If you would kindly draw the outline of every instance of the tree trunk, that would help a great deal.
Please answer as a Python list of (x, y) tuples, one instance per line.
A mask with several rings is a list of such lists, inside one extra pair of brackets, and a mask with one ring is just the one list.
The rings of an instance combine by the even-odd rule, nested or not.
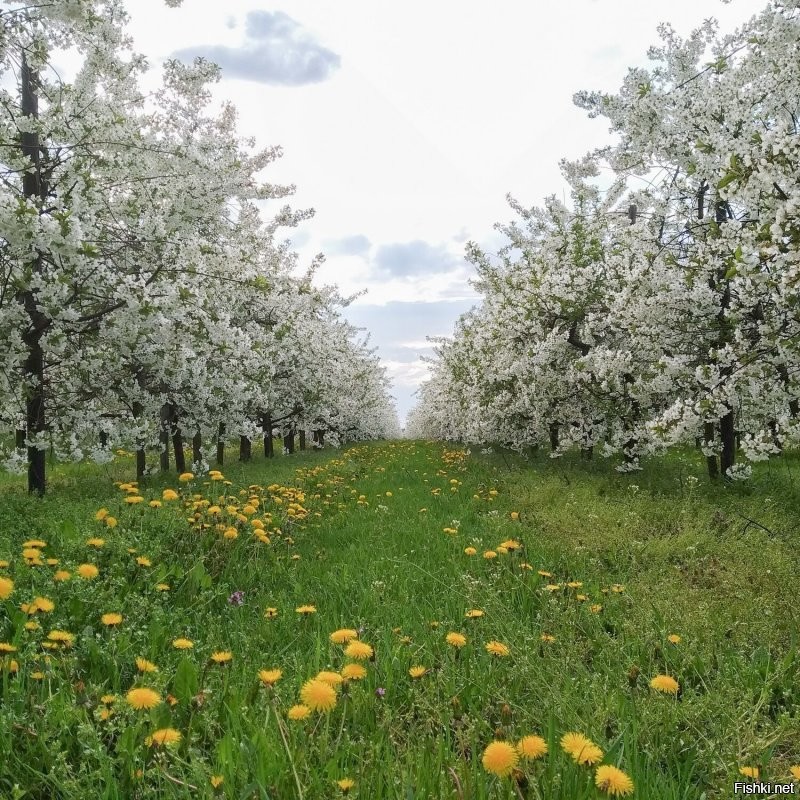
[(274, 457), (274, 448), (272, 434), (272, 422), (271, 415), (269, 413), (262, 415), (262, 425), (264, 452), (265, 458), (270, 458)]
[(250, 461), (252, 448), (251, 446), (251, 442), (246, 436), (240, 436), (239, 460), (242, 462), (246, 462)]
[(170, 418), (172, 430), (172, 439), (177, 473), (180, 474), (187, 472), (183, 442), (183, 436), (180, 428), (178, 412), (176, 406), (172, 405), (170, 407), (171, 413)]
[(192, 459), (195, 464), (202, 462), (202, 436), (199, 430), (194, 435), (192, 441)]
[(290, 428), (288, 433), (284, 437), (284, 446), (289, 454), (293, 454), (295, 449), (294, 434), (294, 428)]
[(108, 443), (108, 432), (101, 430), (99, 433), (99, 439), (101, 447), (105, 448)]
[[(137, 480), (141, 479), (144, 475), (146, 467), (146, 459), (145, 450), (142, 442), (137, 442), (136, 457), (136, 474)], [(132, 410), (133, 412), (134, 419), (139, 419), (143, 413), (143, 406), (139, 401), (134, 401)]]
[(554, 422), (549, 425), (549, 437), (550, 441), (551, 451), (557, 450), (559, 443), (559, 423)]
[(224, 461), (225, 436), (226, 430), (226, 424), (220, 421), (218, 428), (217, 448), (216, 457), (216, 464), (223, 467)]
[(734, 412), (730, 409), (720, 421), (720, 431), (722, 444), (721, 461), (720, 466), (721, 472), (724, 477), (729, 477), (727, 470), (735, 465), (736, 450), (734, 416)]
[[(710, 455), (706, 456), (706, 460), (709, 478), (716, 479), (719, 475), (719, 471), (717, 457), (714, 453)], [(714, 443), (715, 433), (715, 424), (712, 422), (706, 422), (704, 425), (704, 438), (706, 445), (711, 445)]]
[(169, 471), (170, 457), (169, 459), (170, 436), (170, 420), (171, 412), (169, 404), (163, 404), (160, 411), (160, 420), (159, 441), (161, 449), (160, 452), (160, 468), (162, 472)]
[(21, 429), (17, 428), (15, 432), (15, 445), (16, 449), (23, 450), (25, 449), (26, 445), (25, 446), (26, 433), (25, 429)]
[(306, 432), (304, 428), (299, 431), (299, 448), (301, 451), (306, 449)]
[[(19, 293), (18, 300), (24, 307), (28, 318), (28, 324), (22, 335), (27, 354), (23, 366), (26, 396), (26, 431), (29, 438), (40, 438), (45, 431), (45, 406), (44, 357), (41, 342), (42, 337), (51, 320), (39, 309), (36, 297), (38, 289), (28, 289)], [(37, 133), (22, 133), (20, 143), (23, 156), (31, 161), (33, 169), (25, 171), (22, 177), (23, 196), (28, 200), (44, 201), (48, 193), (48, 185), (42, 174), (40, 140)], [(24, 51), (21, 58), (21, 112), (24, 117), (38, 120), (38, 73), (30, 69)], [(43, 496), (46, 490), (45, 473), (45, 450), (34, 446), (27, 446), (28, 472), (28, 491)], [(43, 261), (40, 253), (27, 265), (34, 280), (43, 271)]]

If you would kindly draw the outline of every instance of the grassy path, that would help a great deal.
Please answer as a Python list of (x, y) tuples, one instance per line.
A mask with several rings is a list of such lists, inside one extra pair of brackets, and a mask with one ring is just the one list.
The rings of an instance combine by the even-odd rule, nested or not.
[[(800, 685), (795, 658), (798, 616), (793, 587), (798, 570), (796, 460), (756, 473), (756, 487), (707, 487), (680, 458), (652, 465), (641, 475), (620, 476), (599, 465), (520, 461), (405, 440), (231, 466), (221, 479), (125, 484), (131, 465), (125, 461), (105, 476), (86, 467), (65, 469), (44, 502), (29, 500), (5, 477), (0, 488), (0, 798), (149, 798), (172, 797), (285, 798), (534, 798), (576, 800), (609, 796), (596, 786), (597, 765), (579, 764), (559, 746), (565, 732), (584, 733), (635, 783), (634, 797), (658, 800), (729, 798), (741, 767), (757, 768), (769, 780), (790, 780), (790, 768), (800, 763)], [(522, 759), (508, 778), (487, 773), (481, 757), (493, 739), (515, 743), (528, 734), (544, 737), (549, 752), (539, 759)], [(151, 688), (159, 700), (152, 709), (131, 707), (131, 687)], [(369, 651), (330, 641), (331, 632), (354, 628)], [(653, 690), (649, 682), (659, 674), (675, 678), (678, 695)], [(335, 704), (330, 711), (287, 715), (304, 698), (306, 706)], [(321, 672), (339, 674), (348, 663), (347, 676), (300, 689)], [(453, 632), (467, 639), (462, 648), (446, 641)]]

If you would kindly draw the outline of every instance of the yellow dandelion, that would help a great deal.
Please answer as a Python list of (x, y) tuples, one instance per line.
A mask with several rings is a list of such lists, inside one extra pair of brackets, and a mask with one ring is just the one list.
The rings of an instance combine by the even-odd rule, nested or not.
[(302, 605), (296, 608), (296, 613), (303, 615), (308, 615), (316, 613), (317, 610), (315, 606), (311, 605)]
[(415, 679), (423, 677), (428, 671), (427, 668), (421, 665), (417, 665), (411, 667), (408, 672), (411, 677)]
[(287, 717), (291, 720), (298, 721), (306, 719), (311, 714), (311, 709), (305, 705), (299, 704), (291, 707), (287, 713)]
[(75, 635), (66, 631), (56, 629), (50, 631), (46, 637), (49, 641), (61, 644), (62, 646), (69, 647), (73, 642), (75, 638)]
[(38, 622), (34, 621), (29, 621), (24, 624), (24, 628), (29, 631), (37, 630), (41, 627)]
[(107, 527), (112, 529), (116, 527), (118, 523), (115, 517), (109, 515), (104, 520)]
[(109, 613), (103, 614), (101, 618), (101, 622), (105, 625), (111, 627), (121, 624), (123, 618), (121, 614), (112, 612), (113, 613)]
[(169, 584), (163, 583), (158, 583), (160, 584), (156, 584), (155, 589), (158, 591), (162, 592), (169, 591), (171, 587), (170, 586)]
[(101, 696), (100, 702), (106, 705), (110, 705), (114, 703), (117, 698), (115, 694), (106, 694)]
[(465, 646), (467, 642), (467, 638), (463, 635), (459, 633), (455, 632), (450, 632), (446, 635), (445, 639), (448, 644), (456, 648), (461, 648)]
[(466, 612), (465, 617), (474, 619), (475, 618), (479, 618), (483, 616), (484, 612), (478, 609), (471, 609)]
[(126, 700), (131, 707), (138, 710), (151, 709), (158, 705), (162, 702), (159, 694), (155, 691), (149, 688), (143, 687), (135, 688), (129, 691), (126, 696)]
[(0, 653), (10, 653), (17, 652), (17, 647), (10, 644), (6, 642), (0, 642)]
[(554, 636), (550, 634), (545, 633), (541, 634), (540, 639), (542, 642), (551, 643), (555, 641), (555, 636)]
[(583, 734), (575, 732), (569, 732), (562, 737), (561, 742), (562, 749), (572, 757), (577, 763), (591, 765), (600, 761), (603, 757), (603, 753), (601, 749)]
[(745, 777), (753, 779), (758, 779), (760, 776), (760, 768), (758, 767), (745, 766), (739, 768), (739, 773)]
[(178, 638), (172, 641), (172, 646), (177, 649), (190, 649), (194, 647), (194, 642), (185, 638)]
[(164, 746), (176, 743), (180, 741), (182, 737), (180, 732), (171, 728), (164, 728), (155, 731), (151, 736), (147, 737), (146, 742), (147, 746)]
[(497, 552), (492, 550), (488, 550), (483, 553), (483, 558), (487, 560), (489, 560), (493, 559), (497, 557)]
[(483, 754), (482, 759), (482, 763), (485, 770), (500, 777), (504, 777), (510, 775), (517, 766), (519, 761), (519, 754), (515, 747), (510, 743), (503, 741), (494, 741), (488, 745)]
[(505, 657), (510, 655), (510, 649), (504, 644), (493, 640), (485, 644), (486, 651), (494, 656)]
[(548, 752), (548, 745), (542, 737), (535, 735), (529, 735), (522, 738), (517, 744), (517, 749), (522, 757), (526, 759), (533, 760), (540, 758)]
[(159, 500), (154, 499), (154, 500), (149, 501), (148, 505), (152, 508), (158, 508), (162, 507), (162, 502)]
[(344, 666), (341, 672), (342, 677), (346, 680), (363, 680), (367, 675), (367, 669), (358, 663), (351, 663)]
[(5, 600), (10, 596), (13, 591), (14, 587), (14, 582), (7, 578), (0, 576), (0, 600)]
[(109, 513), (108, 509), (103, 507), (99, 509), (95, 512), (94, 519), (97, 521), (103, 521), (107, 517)]
[(469, 556), (473, 556), (477, 554), (477, 552), (476, 548), (469, 546), (464, 549), (464, 553)]
[(792, 777), (796, 780), (800, 781), (800, 765), (790, 766), (790, 773)]
[(45, 613), (49, 613), (53, 611), (56, 605), (50, 599), (42, 597), (36, 597), (30, 606), (30, 613), (34, 613), (38, 611)]
[(259, 670), (258, 677), (265, 686), (273, 686), (282, 676), (282, 670), (278, 669), (272, 669), (270, 670)]
[(314, 711), (329, 712), (336, 706), (336, 692), (333, 687), (323, 681), (315, 679), (311, 679), (304, 684), (300, 692), (302, 703)]
[(167, 501), (173, 501), (178, 499), (179, 497), (178, 493), (171, 489), (165, 489), (162, 493), (162, 500)]
[(158, 671), (158, 667), (152, 662), (144, 658), (137, 657), (135, 661), (136, 665), (138, 671), (144, 673), (150, 673)]
[(185, 472), (180, 474), (178, 478), (179, 482), (184, 483), (191, 482), (194, 478), (193, 473), (189, 472)]
[(675, 634), (671, 634), (667, 636), (667, 640), (671, 643), (674, 644), (679, 644), (683, 638), (679, 635)]
[(137, 495), (130, 495), (125, 498), (126, 503), (131, 505), (138, 504), (144, 501), (144, 497)]
[(611, 796), (623, 796), (632, 794), (634, 790), (634, 784), (630, 777), (623, 771), (612, 765), (601, 765), (596, 769), (595, 784), (600, 790)]
[(212, 775), (209, 780), (212, 787), (215, 789), (219, 788), (224, 782), (224, 777), (221, 775)]
[(137, 565), (144, 567), (151, 567), (152, 563), (148, 557), (142, 556), (138, 556), (136, 560)]
[(339, 673), (330, 671), (320, 671), (317, 675), (315, 679), (326, 683), (335, 688), (343, 682), (343, 677)]
[(80, 577), (89, 580), (94, 579), (99, 573), (99, 569), (93, 564), (85, 563), (78, 566), (77, 572)]
[(372, 658), (374, 653), (373, 648), (369, 645), (363, 642), (356, 640), (349, 643), (345, 649), (344, 652), (347, 657), (359, 660), (364, 660)]
[(226, 664), (231, 662), (233, 658), (232, 652), (228, 651), (216, 651), (211, 654), (210, 658), (214, 663), (222, 665)]
[(347, 794), (350, 790), (354, 788), (355, 784), (354, 780), (350, 778), (344, 778), (336, 781), (339, 788), (343, 794)]
[(332, 643), (337, 644), (345, 644), (358, 636), (356, 629), (339, 629), (330, 634), (329, 638)]
[(590, 611), (593, 613), (600, 613), (604, 607), (600, 604), (592, 604), (590, 607)]
[(673, 678), (667, 675), (658, 675), (651, 680), (650, 683), (651, 688), (663, 693), (677, 695), (680, 689), (679, 683)]
[(274, 619), (278, 614), (278, 609), (273, 607), (268, 607), (265, 611), (264, 617), (270, 619)]
[(105, 540), (101, 538), (93, 537), (86, 540), (86, 544), (93, 547), (98, 548), (102, 548), (105, 544)]

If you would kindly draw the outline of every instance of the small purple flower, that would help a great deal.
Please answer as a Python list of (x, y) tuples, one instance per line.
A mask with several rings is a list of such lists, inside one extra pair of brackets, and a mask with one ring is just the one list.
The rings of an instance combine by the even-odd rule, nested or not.
[(244, 591), (238, 590), (232, 593), (228, 599), (228, 603), (232, 605), (241, 606), (244, 601)]
[(377, 687), (375, 691), (375, 695), (379, 698), (380, 698), (384, 697), (386, 692), (385, 688), (381, 687)]

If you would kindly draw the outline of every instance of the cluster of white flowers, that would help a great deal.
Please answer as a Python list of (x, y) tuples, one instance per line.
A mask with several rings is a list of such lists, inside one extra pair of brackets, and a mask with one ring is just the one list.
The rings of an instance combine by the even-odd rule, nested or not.
[[(591, 115), (609, 119), (616, 143), (561, 167), (572, 193), (568, 203), (549, 196), (541, 208), (527, 209), (509, 196), (518, 220), (496, 227), (509, 241), (494, 257), (469, 243), (466, 254), (477, 270), (481, 305), (459, 318), (452, 339), (439, 339), (432, 377), (423, 387), (406, 427), (411, 435), (524, 449), (544, 445), (556, 456), (573, 447), (619, 457), (621, 470), (637, 469), (641, 457), (686, 443), (702, 445), (710, 473), (740, 477), (733, 467), (739, 452), (752, 461), (768, 457), (800, 439), (800, 95), (800, 17), (798, 0), (776, 0), (731, 35), (720, 37), (712, 20), (682, 41), (667, 24), (660, 29), (663, 44), (650, 50), (653, 67), (631, 69), (617, 94), (578, 92), (574, 101)], [(613, 174), (611, 187), (601, 188), (595, 176)]]
[[(220, 78), (219, 68), (199, 58), (191, 66), (171, 60), (164, 65), (161, 89), (144, 99), (137, 83), (147, 64), (131, 51), (119, 0), (55, 0), (4, 13), (0, 19), (0, 77), (5, 87), (20, 79), (19, 100), (9, 93), (0, 107), (2, 151), (0, 198), (0, 457), (11, 467), (21, 460), (13, 432), (21, 430), (30, 449), (52, 446), (61, 457), (106, 459), (119, 448), (143, 450), (170, 441), (195, 439), (194, 458), (208, 464), (219, 439), (255, 438), (269, 430), (313, 432), (313, 444), (397, 436), (399, 428), (384, 371), (361, 333), (344, 320), (340, 310), (353, 299), (311, 282), (324, 257), (319, 256), (304, 270), (279, 231), (308, 219), (314, 212), (273, 207), (273, 217), (263, 220), (260, 209), (291, 194), (295, 188), (264, 183), (262, 172), (282, 154), (277, 146), (259, 151), (236, 133), (236, 112), (228, 103), (214, 111), (210, 86)], [(66, 47), (82, 57), (82, 66), (69, 84), (50, 65)]]

